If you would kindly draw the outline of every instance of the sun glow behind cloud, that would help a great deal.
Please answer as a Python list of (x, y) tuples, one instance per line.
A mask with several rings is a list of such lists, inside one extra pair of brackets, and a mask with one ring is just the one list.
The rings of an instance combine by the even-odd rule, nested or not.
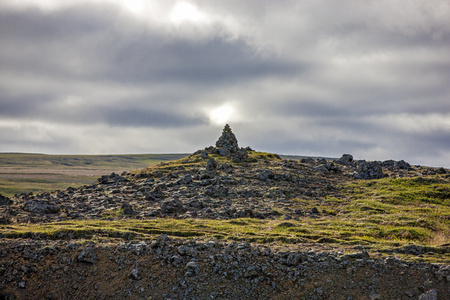
[(226, 103), (222, 105), (213, 109), (208, 112), (208, 117), (211, 123), (212, 123), (216, 125), (222, 126), (234, 119), (236, 110), (235, 109), (232, 104), (228, 103)]
[(201, 13), (197, 7), (190, 3), (184, 2), (179, 2), (177, 3), (176, 3), (173, 9), (170, 14), (170, 20), (175, 23), (178, 24), (186, 22), (197, 23), (201, 23), (207, 21), (206, 16), (202, 13)]

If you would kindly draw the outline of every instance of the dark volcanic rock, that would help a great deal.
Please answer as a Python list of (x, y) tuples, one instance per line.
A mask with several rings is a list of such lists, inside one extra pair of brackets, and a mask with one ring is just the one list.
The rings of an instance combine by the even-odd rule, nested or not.
[(11, 199), (9, 197), (3, 196), (1, 193), (0, 195), (0, 205), (8, 205), (12, 203)]
[(210, 172), (215, 170), (217, 167), (217, 163), (214, 158), (210, 158), (207, 163), (206, 168), (206, 170)]
[(421, 294), (423, 295), (420, 295), (418, 299), (421, 300), (435, 300), (439, 299), (437, 297), (437, 293), (436, 291), (432, 289), (433, 290), (427, 291), (428, 292)]
[(89, 264), (93, 264), (97, 263), (98, 259), (97, 255), (95, 253), (93, 248), (91, 247), (87, 247), (87, 248), (81, 251), (81, 253), (77, 256), (77, 260), (80, 262), (89, 263)]
[(161, 212), (165, 214), (182, 213), (186, 211), (186, 209), (181, 201), (176, 199), (174, 199), (172, 200), (166, 201), (162, 203), (161, 204)]
[[(238, 143), (238, 142), (229, 125), (227, 124), (226, 124), (221, 135), (216, 143), (216, 147), (225, 149), (229, 151), (230, 153), (234, 153), (239, 150)], [(223, 156), (227, 156), (226, 151), (220, 154)]]
[(60, 211), (60, 207), (57, 205), (51, 204), (47, 202), (43, 201), (31, 200), (30, 201), (26, 201), (26, 202), (23, 207), (23, 210), (28, 212), (39, 213), (57, 213)]
[(349, 154), (343, 154), (340, 159), (336, 161), (338, 163), (344, 165), (350, 165), (353, 161), (353, 156)]
[(381, 163), (377, 161), (369, 162), (361, 161), (358, 168), (358, 172), (355, 176), (356, 179), (379, 179), (385, 177), (385, 175), (383, 172)]
[(8, 243), (0, 239), (0, 299), (123, 299), (127, 297), (131, 299), (307, 299), (417, 299), (425, 300), (448, 299), (448, 281), (434, 275), (443, 268), (434, 264), (407, 262), (393, 258), (378, 258), (369, 256), (366, 252), (350, 253), (279, 249), (247, 242), (193, 241), (171, 239), (164, 234), (150, 240), (124, 242), (117, 244), (96, 245), (95, 250), (91, 245), (80, 252), (79, 245), (69, 241), (61, 241), (56, 245), (51, 241), (17, 241)]

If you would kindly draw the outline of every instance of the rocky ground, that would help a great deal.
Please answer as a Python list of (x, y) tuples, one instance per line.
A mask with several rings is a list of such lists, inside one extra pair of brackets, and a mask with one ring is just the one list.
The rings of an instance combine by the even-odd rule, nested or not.
[(372, 258), (365, 252), (357, 252), (346, 255), (338, 251), (324, 252), (274, 251), (269, 247), (247, 243), (207, 241), (201, 242), (171, 239), (164, 234), (151, 241), (134, 241), (118, 244), (58, 241), (2, 241), (0, 253), (1, 299), (214, 299), (428, 299), (448, 299), (450, 272), (449, 266), (407, 262), (390, 257), (383, 259)]
[[(134, 299), (437, 299), (450, 299), (450, 268), (448, 263), (433, 264), (399, 260), (392, 255), (380, 256), (364, 251), (364, 247), (306, 243), (290, 247), (266, 245), (244, 242), (174, 238), (163, 235), (131, 241), (109, 238), (94, 241), (86, 238), (65, 236), (52, 241), (33, 234), (16, 236), (6, 233), (9, 226), (20, 224), (47, 224), (77, 220), (107, 220), (195, 219), (228, 220), (246, 218), (265, 220), (297, 220), (324, 217), (332, 213), (312, 207), (304, 208), (303, 201), (319, 203), (327, 197), (342, 198), (344, 182), (387, 177), (415, 177), (438, 175), (448, 178), (447, 169), (412, 166), (403, 161), (367, 162), (354, 160), (348, 153), (335, 162), (322, 159), (283, 160), (273, 154), (256, 152), (249, 148), (239, 148), (235, 137), (230, 128), (226, 126), (215, 147), (208, 147), (176, 162), (163, 163), (151, 168), (103, 176), (92, 185), (40, 194), (22, 194), (9, 198), (0, 196), (0, 223), (3, 229), (0, 253), (0, 299), (121, 299), (127, 297)], [(411, 251), (420, 251), (420, 247), (413, 247)]]

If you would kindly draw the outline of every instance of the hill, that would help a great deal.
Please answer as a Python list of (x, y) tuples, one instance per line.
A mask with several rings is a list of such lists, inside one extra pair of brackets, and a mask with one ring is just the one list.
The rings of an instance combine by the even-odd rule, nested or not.
[(446, 169), (411, 166), (403, 161), (370, 162), (353, 160), (350, 154), (335, 160), (303, 158), (298, 160), (284, 159), (277, 155), (238, 147), (237, 139), (228, 126), (214, 146), (208, 147), (184, 158), (124, 173), (101, 176), (94, 184), (37, 194), (22, 194), (0, 200), (1, 227), (0, 274), (2, 278), (0, 293), (1, 297), (65, 299), (76, 298), (121, 299), (125, 297), (136, 299), (238, 299), (248, 298), (283, 299), (400, 299), (406, 298), (439, 299), (449, 294), (450, 267), (449, 256), (450, 177)]

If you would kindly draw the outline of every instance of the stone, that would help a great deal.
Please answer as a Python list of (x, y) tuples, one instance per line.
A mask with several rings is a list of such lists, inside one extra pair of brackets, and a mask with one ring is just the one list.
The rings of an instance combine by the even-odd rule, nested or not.
[(418, 300), (437, 300), (437, 294), (436, 290), (432, 289), (424, 293), (419, 296)]
[(351, 165), (351, 164), (353, 161), (353, 156), (350, 154), (343, 154), (336, 162), (336, 163), (344, 165)]
[(312, 214), (320, 214), (319, 210), (315, 207), (313, 207), (311, 211)]
[(178, 185), (185, 185), (190, 184), (194, 181), (193, 180), (192, 176), (188, 174), (189, 175), (186, 175), (179, 179), (177, 182)]
[(372, 293), (370, 294), (369, 295), (369, 299), (372, 300), (378, 300), (382, 299), (382, 296), (380, 294), (376, 293)]
[(445, 168), (441, 167), (437, 169), (436, 168), (436, 173), (439, 174), (447, 174), (447, 170)]
[(134, 213), (134, 209), (133, 211), (132, 205), (131, 205), (128, 203), (122, 203), (121, 208), (123, 210), (123, 214), (126, 215), (133, 215)]
[(238, 142), (229, 125), (227, 124), (226, 124), (223, 130), (222, 134), (219, 138), (216, 143), (216, 147), (226, 149), (232, 153), (236, 152), (239, 148), (238, 146)]
[(234, 162), (244, 162), (248, 160), (248, 153), (247, 149), (242, 149), (244, 148), (237, 150), (236, 152), (232, 154), (231, 159)]
[(198, 274), (200, 269), (200, 265), (197, 263), (193, 261), (189, 261), (191, 262), (188, 262), (185, 268), (186, 271), (185, 274), (186, 277), (192, 277)]
[(299, 161), (302, 163), (311, 164), (315, 162), (315, 161), (314, 159), (310, 157), (305, 157), (307, 158), (303, 158)]
[(440, 280), (444, 279), (448, 282), (450, 282), (450, 265), (446, 266), (441, 266), (437, 272), (436, 270), (436, 277)]
[(125, 177), (118, 175), (113, 172), (109, 175), (105, 175), (97, 179), (97, 181), (101, 184), (115, 184), (128, 181)]
[(210, 172), (215, 171), (217, 167), (217, 163), (215, 159), (214, 158), (210, 158), (207, 163), (206, 168), (207, 171)]
[(357, 179), (362, 179), (366, 180), (375, 179), (379, 179), (385, 177), (385, 175), (383, 172), (381, 163), (377, 161), (370, 162), (360, 161), (358, 169), (358, 173), (354, 176), (356, 180)]
[(394, 169), (407, 169), (407, 170), (411, 169), (411, 165), (403, 160), (398, 161), (394, 162)]
[(31, 200), (30, 201), (26, 201), (22, 209), (25, 211), (35, 213), (57, 213), (60, 211), (60, 207), (57, 205), (51, 204), (45, 201)]
[(317, 163), (322, 164), (326, 164), (327, 162), (328, 161), (324, 158), (319, 158), (317, 161)]
[(95, 250), (91, 247), (88, 247), (81, 251), (81, 252), (77, 257), (77, 261), (92, 264), (94, 264), (98, 262), (98, 258), (94, 251)]
[(343, 256), (344, 258), (353, 259), (362, 259), (366, 260), (370, 258), (370, 256), (368, 252), (364, 251), (362, 252), (346, 254), (347, 255)]
[(3, 196), (1, 193), (0, 195), (0, 205), (8, 205), (12, 203), (11, 199), (9, 197)]
[(187, 210), (186, 209), (181, 201), (177, 199), (173, 199), (173, 200), (166, 201), (161, 204), (161, 212), (165, 214), (179, 213), (183, 213)]
[(136, 265), (131, 271), (129, 275), (129, 278), (135, 280), (139, 280), (141, 279), (141, 275), (140, 277), (138, 266), (139, 266), (139, 261)]

